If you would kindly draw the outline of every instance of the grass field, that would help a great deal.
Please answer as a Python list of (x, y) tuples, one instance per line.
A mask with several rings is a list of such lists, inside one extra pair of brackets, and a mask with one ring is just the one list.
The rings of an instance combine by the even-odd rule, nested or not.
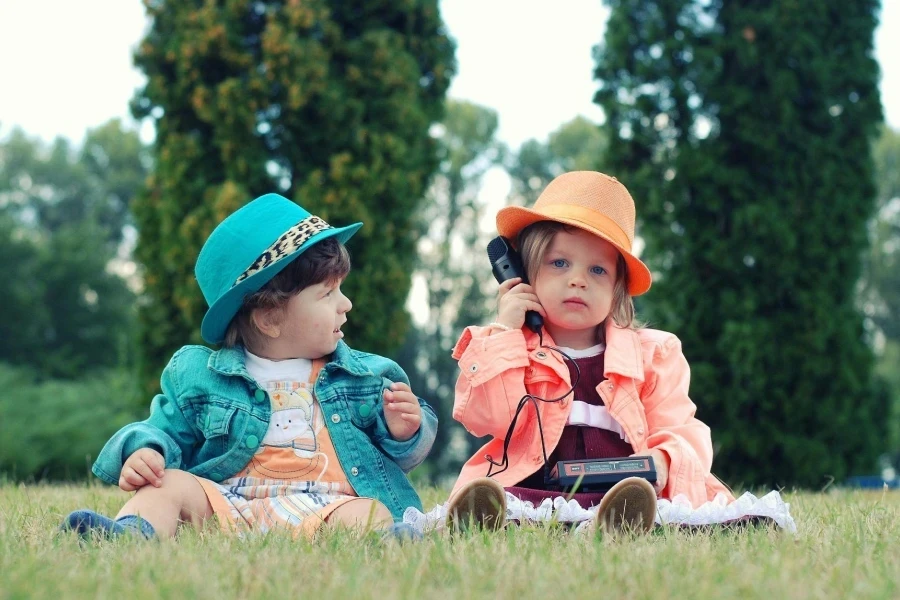
[[(900, 492), (837, 491), (824, 494), (784, 494), (799, 528), (795, 536), (764, 528), (742, 531), (696, 532), (666, 528), (649, 535), (619, 539), (577, 536), (558, 528), (520, 527), (497, 533), (478, 532), (455, 538), (433, 535), (416, 544), (382, 543), (349, 531), (329, 531), (314, 542), (294, 541), (280, 534), (242, 540), (216, 531), (183, 530), (176, 541), (144, 543), (126, 539), (81, 545), (74, 536), (58, 536), (54, 530), (65, 514), (77, 508), (90, 508), (113, 515), (127, 496), (115, 488), (95, 486), (0, 486), (0, 491), (0, 598), (259, 598), (532, 598), (766, 598), (900, 598)], [(421, 493), (427, 510), (444, 499), (442, 490), (428, 489)]]

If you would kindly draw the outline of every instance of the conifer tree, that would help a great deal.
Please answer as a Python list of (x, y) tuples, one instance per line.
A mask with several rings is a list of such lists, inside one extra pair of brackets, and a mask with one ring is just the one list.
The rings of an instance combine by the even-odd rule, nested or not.
[(603, 83), (595, 99), (605, 110), (610, 141), (606, 167), (632, 190), (655, 283), (643, 305), (652, 324), (678, 334), (692, 368), (691, 390), (701, 418), (711, 426), (717, 454), (714, 470), (735, 484), (818, 486), (859, 469), (871, 469), (884, 437), (884, 401), (871, 390), (872, 358), (854, 298), (875, 195), (870, 145), (882, 118), (872, 46), (879, 6), (878, 0), (819, 0), (744, 2), (684, 0), (613, 1), (605, 41), (597, 50), (596, 77)]
[(347, 329), (349, 342), (362, 349), (383, 353), (401, 344), (409, 321), (404, 309), (415, 253), (413, 216), (437, 164), (429, 127), (441, 118), (444, 96), (454, 69), (454, 48), (443, 27), (436, 0), (339, 2), (335, 0), (199, 2), (148, 1), (152, 25), (134, 58), (149, 80), (132, 103), (135, 116), (156, 119), (155, 169), (146, 192), (134, 208), (140, 234), (137, 256), (144, 266), (146, 300), (141, 312), (143, 361), (142, 371), (148, 392), (155, 388), (160, 370), (174, 349), (188, 341), (200, 342), (199, 325), (206, 306), (192, 272), (202, 241), (225, 216), (256, 196), (275, 190), (337, 226), (362, 220), (366, 225), (349, 244), (355, 267), (343, 288), (355, 304)]

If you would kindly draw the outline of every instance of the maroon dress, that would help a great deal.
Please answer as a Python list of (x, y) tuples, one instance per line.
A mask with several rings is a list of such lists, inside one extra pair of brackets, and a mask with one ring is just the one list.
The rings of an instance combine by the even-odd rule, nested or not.
[[(617, 432), (588, 426), (566, 425), (559, 442), (548, 458), (550, 468), (558, 461), (594, 458), (615, 458), (631, 456), (634, 452), (630, 443), (623, 440)], [(580, 370), (580, 377), (574, 392), (574, 399), (592, 405), (603, 406), (603, 402), (596, 390), (597, 385), (604, 380), (604, 351), (594, 356), (574, 359)], [(538, 471), (515, 485), (504, 489), (524, 501), (531, 501), (536, 507), (546, 498), (552, 499), (558, 496), (568, 497), (569, 493), (556, 490), (548, 490), (544, 482), (544, 470), (543, 465)], [(584, 508), (598, 504), (604, 495), (600, 491), (599, 492), (575, 493), (572, 497)], [(566, 360), (571, 380), (575, 379), (576, 372), (572, 361)]]

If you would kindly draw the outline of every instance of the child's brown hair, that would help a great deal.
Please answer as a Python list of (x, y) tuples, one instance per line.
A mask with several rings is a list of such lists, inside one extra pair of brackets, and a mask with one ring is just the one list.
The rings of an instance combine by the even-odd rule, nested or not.
[(349, 252), (336, 238), (327, 238), (309, 248), (293, 261), (259, 290), (245, 298), (241, 308), (229, 324), (223, 343), (224, 347), (244, 346), (251, 351), (259, 347), (263, 339), (252, 318), (252, 312), (257, 309), (282, 309), (292, 297), (308, 287), (325, 282), (329, 283), (341, 280), (349, 273), (351, 266)]

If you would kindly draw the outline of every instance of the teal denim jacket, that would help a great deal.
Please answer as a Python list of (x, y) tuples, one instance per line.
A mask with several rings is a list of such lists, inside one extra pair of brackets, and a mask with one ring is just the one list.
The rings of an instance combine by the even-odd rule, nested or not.
[[(183, 470), (218, 483), (235, 475), (247, 465), (258, 448), (268, 428), (271, 412), (268, 395), (246, 371), (243, 348), (212, 350), (202, 346), (185, 346), (175, 353), (161, 376), (162, 393), (153, 398), (149, 419), (123, 427), (105, 445), (93, 466), (93, 474), (108, 483), (117, 484), (125, 460), (138, 449), (151, 447), (164, 455), (166, 468)], [(383, 409), (383, 390), (393, 382), (409, 383), (407, 376), (395, 362), (383, 357), (353, 350), (341, 341), (329, 361), (321, 371), (315, 385), (315, 392), (341, 466), (358, 496), (379, 499), (398, 520), (408, 506), (422, 510), (421, 501), (405, 475), (425, 459), (435, 439), (437, 418), (432, 408), (420, 398), (422, 417), (420, 429), (410, 440), (401, 442), (393, 439), (387, 427)]]

